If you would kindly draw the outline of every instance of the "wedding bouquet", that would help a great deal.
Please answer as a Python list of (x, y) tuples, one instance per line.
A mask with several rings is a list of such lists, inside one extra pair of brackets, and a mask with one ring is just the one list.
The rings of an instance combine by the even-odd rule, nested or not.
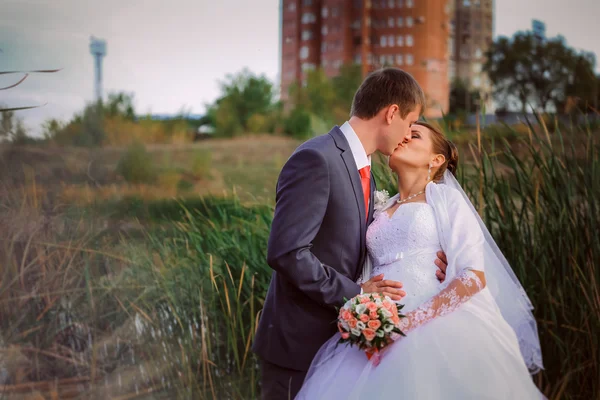
[(346, 343), (357, 346), (366, 353), (368, 359), (393, 341), (404, 335), (400, 328), (400, 318), (405, 317), (400, 312), (404, 306), (395, 303), (388, 297), (383, 297), (377, 293), (369, 293), (356, 296), (346, 302), (344, 306), (339, 310), (338, 321), (338, 328), (342, 337), (338, 343)]

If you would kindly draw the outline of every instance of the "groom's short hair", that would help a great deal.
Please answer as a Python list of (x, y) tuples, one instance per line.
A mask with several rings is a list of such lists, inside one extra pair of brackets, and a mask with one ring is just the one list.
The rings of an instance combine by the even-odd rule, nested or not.
[(355, 116), (362, 119), (370, 119), (374, 117), (384, 108), (394, 104), (398, 105), (401, 117), (404, 118), (419, 105), (422, 114), (426, 104), (424, 92), (415, 79), (408, 73), (398, 68), (389, 67), (377, 70), (369, 74), (362, 83), (355, 94), (352, 105), (351, 112), (351, 116)]

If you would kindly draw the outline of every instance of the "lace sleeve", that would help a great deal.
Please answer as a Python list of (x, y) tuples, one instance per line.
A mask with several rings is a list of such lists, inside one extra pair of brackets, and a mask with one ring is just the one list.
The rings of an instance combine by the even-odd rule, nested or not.
[(424, 324), (438, 317), (449, 314), (454, 311), (485, 287), (485, 277), (483, 271), (477, 271), (466, 269), (458, 274), (448, 285), (446, 288), (414, 310), (406, 314), (406, 318), (402, 318), (400, 328), (405, 334)]

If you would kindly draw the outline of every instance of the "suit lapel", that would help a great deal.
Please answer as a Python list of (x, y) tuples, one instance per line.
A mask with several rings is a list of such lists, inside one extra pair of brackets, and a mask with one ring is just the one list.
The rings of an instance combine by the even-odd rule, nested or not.
[(371, 188), (370, 192), (369, 211), (369, 215), (368, 222), (367, 226), (371, 224), (374, 218), (374, 193), (376, 190), (376, 182), (373, 174), (371, 171), (371, 183), (370, 188)]
[(366, 244), (365, 236), (366, 234), (366, 213), (360, 175), (348, 143), (340, 129), (336, 125), (330, 133), (334, 139), (336, 145), (341, 151), (341, 157), (345, 164), (354, 193), (361, 223), (360, 225), (361, 229), (360, 235), (361, 245), (361, 261), (364, 256), (364, 251)]

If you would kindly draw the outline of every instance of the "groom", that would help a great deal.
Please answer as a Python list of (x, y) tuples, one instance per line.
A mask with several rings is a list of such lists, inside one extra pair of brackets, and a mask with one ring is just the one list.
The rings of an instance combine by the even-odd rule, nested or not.
[[(354, 96), (350, 120), (340, 127), (335, 127), (327, 134), (312, 139), (299, 146), (282, 169), (277, 185), (276, 206), (268, 246), (268, 263), (274, 271), (256, 334), (253, 350), (261, 359), (261, 387), (263, 400), (293, 399), (300, 389), (311, 362), (318, 350), (336, 331), (336, 306), (341, 306), (344, 298), (349, 299), (362, 292), (378, 292), (400, 301), (405, 294), (401, 283), (383, 279), (382, 275), (373, 278), (361, 285), (357, 284), (366, 255), (366, 230), (373, 218), (373, 195), (375, 184), (370, 168), (370, 155), (377, 150), (388, 156), (404, 141), (411, 141), (411, 124), (417, 121), (425, 106), (425, 97), (423, 91), (411, 75), (397, 68), (386, 68), (372, 73), (363, 82)], [(438, 279), (443, 279), (444, 263), (438, 259)]]

